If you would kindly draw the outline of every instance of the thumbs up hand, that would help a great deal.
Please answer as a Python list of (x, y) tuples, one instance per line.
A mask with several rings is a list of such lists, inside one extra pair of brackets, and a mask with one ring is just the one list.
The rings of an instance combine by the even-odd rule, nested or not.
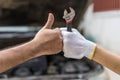
[(60, 29), (59, 28), (53, 29), (51, 29), (54, 22), (54, 15), (50, 13), (49, 12), (49, 16), (47, 21), (44, 27), (39, 31), (38, 32), (33, 40), (31, 40), (35, 43), (34, 47), (35, 45), (34, 50), (35, 48), (34, 52), (37, 53), (37, 56), (42, 55), (46, 55), (55, 54), (61, 51), (62, 49), (62, 37), (60, 31)]

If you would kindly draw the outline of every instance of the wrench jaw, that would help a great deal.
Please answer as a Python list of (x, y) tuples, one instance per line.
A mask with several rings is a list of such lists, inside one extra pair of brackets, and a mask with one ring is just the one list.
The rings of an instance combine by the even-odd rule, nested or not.
[(73, 22), (72, 21), (75, 16), (75, 12), (74, 9), (70, 7), (71, 8), (69, 8), (71, 12), (69, 14), (65, 8), (64, 13), (63, 19), (65, 19), (67, 23)]
[(75, 12), (73, 8), (69, 7), (70, 11), (70, 12), (69, 14), (65, 8), (64, 13), (63, 19), (65, 19), (67, 28), (67, 31), (72, 32), (72, 23), (73, 19), (75, 16)]

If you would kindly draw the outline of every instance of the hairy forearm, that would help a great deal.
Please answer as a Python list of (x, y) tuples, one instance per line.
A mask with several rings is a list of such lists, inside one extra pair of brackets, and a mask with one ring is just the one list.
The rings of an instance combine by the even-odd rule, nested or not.
[(120, 74), (120, 56), (117, 55), (105, 50), (105, 49), (102, 48), (97, 46), (96, 51), (95, 49), (95, 54), (93, 58), (93, 60), (94, 60), (99, 63), (103, 65), (104, 66), (105, 66), (110, 69), (119, 74)]
[(0, 72), (4, 72), (4, 71), (9, 69), (13, 67), (26, 61), (35, 57), (34, 56), (35, 51), (34, 50), (33, 51), (34, 47), (35, 44), (30, 41), (30, 42), (17, 46), (9, 49), (7, 49), (0, 51)]

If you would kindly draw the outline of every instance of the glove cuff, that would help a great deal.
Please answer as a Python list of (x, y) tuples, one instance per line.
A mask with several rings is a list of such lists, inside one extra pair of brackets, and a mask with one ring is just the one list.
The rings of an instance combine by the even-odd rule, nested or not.
[(89, 46), (87, 52), (86, 50), (86, 55), (85, 56), (91, 60), (93, 59), (95, 52), (96, 48), (96, 44), (90, 41), (88, 41)]
[(96, 44), (94, 44), (94, 47), (90, 56), (89, 57), (90, 60), (92, 60), (95, 54), (96, 46)]

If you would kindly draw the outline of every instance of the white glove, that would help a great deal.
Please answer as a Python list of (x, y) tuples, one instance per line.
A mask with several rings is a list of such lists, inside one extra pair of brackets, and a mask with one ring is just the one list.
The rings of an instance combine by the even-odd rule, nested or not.
[(83, 58), (85, 56), (90, 59), (94, 58), (93, 57), (96, 46), (96, 44), (85, 39), (76, 29), (72, 29), (72, 32), (68, 32), (67, 29), (68, 28), (60, 28), (62, 36), (63, 36), (63, 48), (64, 56), (68, 58), (72, 58), (79, 59)]

